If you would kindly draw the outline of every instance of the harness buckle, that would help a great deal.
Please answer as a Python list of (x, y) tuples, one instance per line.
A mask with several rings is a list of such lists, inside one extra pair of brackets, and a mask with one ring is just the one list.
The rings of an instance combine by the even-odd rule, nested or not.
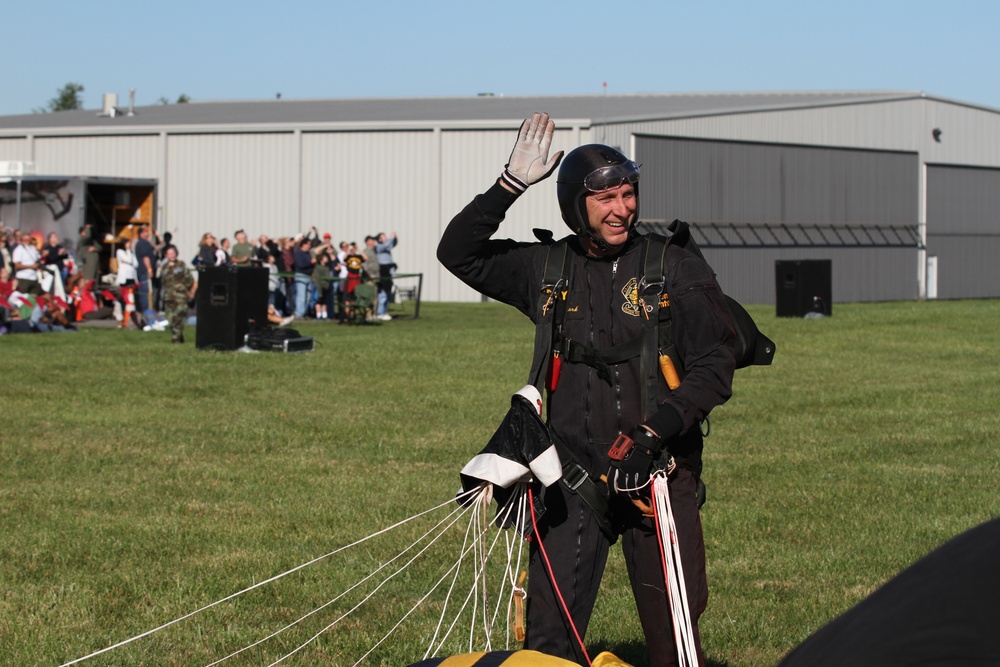
[(566, 486), (572, 491), (577, 491), (582, 484), (589, 479), (589, 474), (585, 468), (575, 461), (567, 461), (563, 469), (563, 480)]
[(650, 282), (645, 275), (640, 278), (637, 287), (637, 291), (640, 297), (657, 296), (661, 294), (664, 286), (664, 279), (662, 276), (658, 279)]
[(540, 292), (549, 296), (542, 308), (542, 316), (544, 317), (552, 306), (555, 300), (557, 299), (560, 292), (567, 284), (566, 278), (562, 277), (554, 284), (542, 284)]

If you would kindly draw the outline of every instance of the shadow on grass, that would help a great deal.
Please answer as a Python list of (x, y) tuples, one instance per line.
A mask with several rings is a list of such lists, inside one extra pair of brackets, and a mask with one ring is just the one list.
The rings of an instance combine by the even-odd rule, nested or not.
[[(587, 648), (592, 659), (602, 652), (609, 651), (621, 660), (634, 667), (648, 667), (648, 660), (646, 647), (644, 643), (633, 641), (617, 643), (599, 642)], [(706, 667), (729, 667), (729, 663), (715, 660), (706, 657)]]

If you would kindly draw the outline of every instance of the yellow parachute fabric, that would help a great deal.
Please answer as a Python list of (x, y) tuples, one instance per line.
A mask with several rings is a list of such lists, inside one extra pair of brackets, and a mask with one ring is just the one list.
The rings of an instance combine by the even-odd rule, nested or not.
[[(481, 652), (428, 660), (413, 664), (409, 667), (578, 667), (577, 663), (529, 650), (521, 650), (512, 652)], [(608, 652), (603, 652), (593, 660), (592, 667), (632, 667)]]

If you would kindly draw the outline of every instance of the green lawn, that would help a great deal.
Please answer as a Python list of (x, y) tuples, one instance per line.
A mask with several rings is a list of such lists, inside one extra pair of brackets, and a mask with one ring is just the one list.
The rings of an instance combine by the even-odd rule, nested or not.
[[(0, 448), (0, 663), (16, 665), (57, 665), (137, 635), (448, 500), (458, 488), (458, 470), (489, 438), (527, 374), (533, 328), (519, 313), (498, 304), (424, 304), (420, 320), (404, 318), (379, 326), (344, 327), (322, 322), (296, 326), (317, 341), (309, 354), (203, 352), (194, 349), (192, 328), (185, 346), (171, 345), (167, 334), (85, 328), (77, 334), (0, 336), (3, 422)], [(704, 469), (710, 497), (703, 511), (712, 597), (701, 625), (707, 656), (717, 666), (771, 665), (814, 630), (864, 597), (895, 573), (948, 538), (999, 514), (1000, 430), (997, 352), (1000, 301), (836, 305), (832, 319), (776, 319), (771, 308), (749, 309), (779, 348), (773, 367), (739, 371), (732, 400), (714, 413)], [(83, 664), (204, 665), (263, 638), (341, 594), (433, 525), (419, 520)], [(463, 535), (448, 535), (446, 544), (386, 585), (375, 603), (364, 606), (283, 664), (351, 665), (400, 619), (458, 553)], [(641, 635), (617, 550), (613, 557), (588, 637), (592, 656), (604, 649), (644, 666)], [(441, 602), (431, 600), (362, 664), (399, 666), (423, 657)], [(356, 593), (324, 608), (292, 630), (223, 664), (267, 665), (304, 642), (359, 601)], [(446, 645), (449, 652), (467, 651), (468, 628)]]

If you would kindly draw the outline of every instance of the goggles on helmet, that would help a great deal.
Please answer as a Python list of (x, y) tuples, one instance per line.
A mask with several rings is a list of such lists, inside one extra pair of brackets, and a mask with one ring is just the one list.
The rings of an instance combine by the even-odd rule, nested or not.
[(640, 165), (633, 161), (628, 161), (623, 163), (599, 168), (586, 176), (583, 185), (590, 192), (601, 192), (618, 187), (626, 183), (635, 183), (639, 180), (640, 170)]

